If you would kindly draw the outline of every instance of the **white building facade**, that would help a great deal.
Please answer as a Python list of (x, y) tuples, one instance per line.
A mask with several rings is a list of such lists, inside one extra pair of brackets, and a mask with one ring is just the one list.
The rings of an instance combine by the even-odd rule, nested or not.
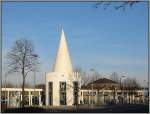
[(59, 47), (57, 53), (56, 59), (53, 67), (52, 72), (46, 74), (46, 104), (47, 106), (51, 105), (56, 106), (64, 105), (71, 106), (79, 103), (79, 101), (78, 97), (79, 91), (78, 91), (80, 87), (80, 80), (81, 80), (79, 75), (73, 71), (73, 68), (69, 53), (65, 36), (64, 31), (62, 30)]

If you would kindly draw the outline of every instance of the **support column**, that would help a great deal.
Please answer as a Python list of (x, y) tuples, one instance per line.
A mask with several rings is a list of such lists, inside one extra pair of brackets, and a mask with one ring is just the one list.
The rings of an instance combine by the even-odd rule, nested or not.
[(9, 91), (8, 89), (7, 96), (7, 102), (8, 100), (7, 105), (8, 107), (9, 105)]
[(31, 95), (31, 107), (33, 105), (32, 102), (32, 96), (34, 95)]
[(46, 86), (45, 84), (46, 88), (45, 94), (46, 96), (45, 102), (47, 107), (49, 104), (49, 97), (48, 92), (49, 94), (48, 86), (48, 82), (46, 82)]
[(133, 93), (133, 103), (135, 100), (135, 95)]
[(102, 98), (103, 96), (103, 104), (105, 104), (105, 101), (104, 90), (102, 94), (103, 94)]
[(22, 106), (22, 92), (20, 92), (20, 106)]
[(115, 102), (117, 99), (117, 94), (118, 96), (117, 92), (117, 89), (115, 87)]
[(82, 97), (81, 95), (82, 99), (82, 105), (83, 103), (83, 90), (82, 93)]
[(95, 99), (95, 104), (97, 104), (98, 99), (97, 95), (98, 97), (98, 92), (96, 90)]
[(39, 100), (39, 106), (41, 106), (41, 99), (40, 90), (39, 92), (39, 96), (38, 94)]
[(29, 91), (29, 106), (31, 106), (31, 91)]
[(22, 100), (22, 93), (21, 95), (21, 102)]
[(89, 93), (89, 105), (90, 103), (90, 96), (91, 98), (90, 94), (90, 90)]
[(129, 96), (127, 91), (127, 103), (129, 103)]
[(138, 103), (140, 103), (140, 93), (138, 91)]

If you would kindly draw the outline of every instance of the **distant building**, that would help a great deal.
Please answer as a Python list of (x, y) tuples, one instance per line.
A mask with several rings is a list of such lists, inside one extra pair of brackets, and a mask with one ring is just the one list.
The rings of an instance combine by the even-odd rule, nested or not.
[(95, 81), (91, 82), (90, 83), (86, 85), (82, 85), (81, 87), (80, 94), (80, 104), (92, 104), (99, 105), (103, 104), (120, 103), (143, 103), (145, 100), (145, 94), (143, 89), (140, 89), (140, 88), (133, 91), (128, 88), (120, 89), (120, 84), (109, 79), (103, 78)]
[(80, 78), (78, 74), (78, 73), (73, 72), (73, 68), (69, 53), (66, 40), (65, 37), (64, 31), (62, 30), (60, 42), (54, 66), (52, 71), (46, 75), (46, 105), (52, 105), (56, 106), (65, 105), (71, 106), (77, 104), (78, 104), (78, 89), (80, 86)]

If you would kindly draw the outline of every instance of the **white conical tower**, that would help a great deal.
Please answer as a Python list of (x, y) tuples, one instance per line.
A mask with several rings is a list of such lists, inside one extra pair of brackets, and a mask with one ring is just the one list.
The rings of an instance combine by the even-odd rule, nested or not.
[(68, 49), (67, 44), (65, 37), (65, 35), (63, 29), (62, 29), (60, 42), (59, 47), (58, 49), (56, 58), (55, 63), (53, 67), (53, 72), (61, 72), (69, 75), (73, 73), (73, 70), (71, 61)]

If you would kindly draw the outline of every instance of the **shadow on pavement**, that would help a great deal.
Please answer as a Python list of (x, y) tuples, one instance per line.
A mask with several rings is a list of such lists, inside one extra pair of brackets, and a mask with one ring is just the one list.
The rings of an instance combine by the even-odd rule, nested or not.
[(131, 104), (133, 105), (116, 105), (108, 106), (101, 108), (92, 108), (94, 109), (86, 108), (80, 108), (80, 107), (75, 109), (75, 108), (66, 109), (62, 108), (50, 108), (46, 107), (48, 108), (38, 107), (34, 107), (18, 108), (8, 108), (3, 112), (6, 113), (34, 113), (32, 112), (37, 113), (62, 113), (64, 112), (69, 113), (73, 112), (74, 113), (78, 112), (83, 113), (93, 112), (94, 113), (148, 113), (149, 111), (149, 105), (137, 104), (139, 105), (135, 104)]

